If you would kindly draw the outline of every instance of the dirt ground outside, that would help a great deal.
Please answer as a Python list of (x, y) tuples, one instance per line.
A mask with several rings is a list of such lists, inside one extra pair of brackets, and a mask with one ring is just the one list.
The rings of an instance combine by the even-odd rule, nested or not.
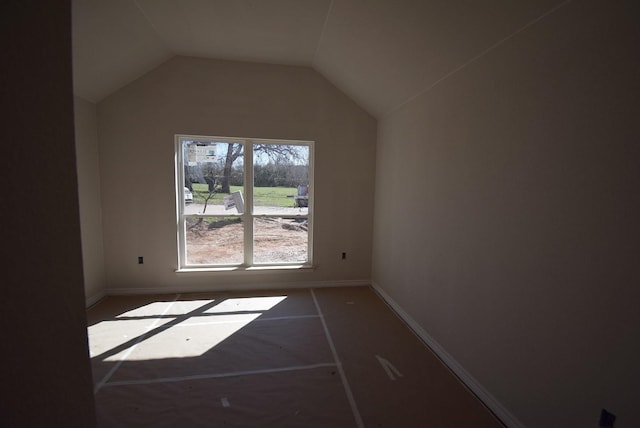
[[(242, 263), (244, 259), (244, 236), (243, 225), (239, 218), (229, 217), (225, 218), (217, 217), (210, 217), (198, 223), (187, 224), (186, 237), (187, 263), (192, 264), (229, 264)], [(301, 263), (307, 261), (308, 236), (306, 220), (298, 219), (268, 218), (256, 218), (254, 234), (254, 263)]]

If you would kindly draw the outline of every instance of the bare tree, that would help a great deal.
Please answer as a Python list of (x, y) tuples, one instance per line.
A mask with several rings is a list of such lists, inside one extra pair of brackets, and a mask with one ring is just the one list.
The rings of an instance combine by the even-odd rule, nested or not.
[[(208, 175), (204, 177), (208, 185), (208, 193), (205, 199), (204, 205), (203, 207), (202, 214), (205, 214), (209, 201), (214, 197), (217, 192), (219, 188), (217, 182), (218, 178)], [(199, 217), (197, 221), (188, 228), (191, 230), (198, 230), (204, 221), (204, 217)]]
[(230, 193), (230, 180), (233, 163), (242, 155), (243, 151), (243, 145), (238, 143), (227, 143), (227, 153), (223, 170), (223, 174), (221, 182), (221, 193)]

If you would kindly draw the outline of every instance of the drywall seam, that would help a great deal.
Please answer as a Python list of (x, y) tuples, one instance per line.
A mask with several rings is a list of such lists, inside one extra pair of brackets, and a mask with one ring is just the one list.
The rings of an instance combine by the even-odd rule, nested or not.
[(240, 284), (222, 284), (214, 286), (198, 286), (194, 287), (184, 286), (155, 287), (143, 288), (107, 288), (105, 292), (107, 296), (126, 295), (167, 294), (201, 292), (238, 291), (290, 289), (311, 288), (345, 287), (360, 286), (369, 286), (372, 282), (366, 278), (362, 280), (313, 281), (306, 281), (279, 283), (274, 283), (252, 282)]
[(153, 30), (156, 36), (163, 46), (170, 54), (172, 56), (176, 55), (172, 50), (166, 40), (162, 37), (160, 32), (156, 26), (154, 25), (152, 21), (144, 10), (140, 5), (137, 0), (134, 0), (133, 3), (143, 17), (147, 23)]
[(409, 327), (443, 363), (471, 392), (475, 394), (482, 403), (505, 425), (509, 428), (525, 428), (525, 426), (512, 414), (487, 390), (470, 374), (432, 337), (396, 302), (375, 282), (370, 283), (374, 289), (389, 306)]
[(312, 67), (315, 62), (316, 58), (319, 51), (326, 32), (326, 30), (330, 16), (333, 10), (333, 0), (331, 0), (330, 3), (329, 7), (327, 11), (320, 35), (318, 39), (315, 51), (311, 60), (311, 65)]
[(565, 0), (526, 24), (522, 27), (487, 48), (464, 63), (443, 76), (428, 86), (386, 112), (382, 114), (382, 118), (386, 118), (407, 104), (431, 90), (442, 82), (487, 54), (525, 30), (534, 25), (546, 17), (562, 7), (570, 3), (573, 0)]

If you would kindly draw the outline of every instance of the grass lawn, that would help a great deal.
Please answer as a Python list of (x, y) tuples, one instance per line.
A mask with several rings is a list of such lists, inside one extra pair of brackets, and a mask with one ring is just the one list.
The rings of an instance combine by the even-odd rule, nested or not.
[[(287, 207), (294, 207), (294, 200), (293, 196), (297, 195), (297, 189), (285, 187), (254, 187), (254, 195), (255, 205), (260, 206)], [(194, 203), (203, 203), (208, 195), (208, 184), (193, 183), (193, 195)], [(217, 192), (208, 204), (223, 205), (223, 198), (228, 195)], [(231, 193), (240, 189), (245, 197), (242, 186), (230, 186)]]

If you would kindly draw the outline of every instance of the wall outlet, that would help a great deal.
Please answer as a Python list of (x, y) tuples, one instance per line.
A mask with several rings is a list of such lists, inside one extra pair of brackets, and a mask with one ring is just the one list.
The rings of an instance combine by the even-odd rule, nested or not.
[(346, 252), (342, 252), (341, 257), (342, 260), (345, 260), (346, 258)]
[(142, 264), (144, 263), (143, 258), (143, 256), (138, 256), (138, 264)]

